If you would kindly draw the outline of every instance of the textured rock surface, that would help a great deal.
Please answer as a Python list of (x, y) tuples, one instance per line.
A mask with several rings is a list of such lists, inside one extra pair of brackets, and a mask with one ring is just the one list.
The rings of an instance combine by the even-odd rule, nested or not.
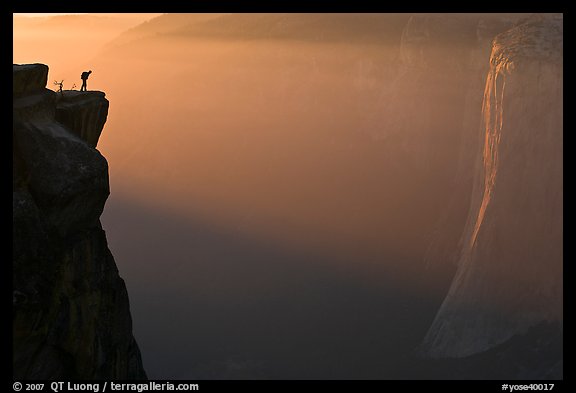
[(89, 146), (95, 148), (107, 117), (109, 102), (104, 99), (104, 93), (96, 91), (88, 92), (68, 91), (64, 91), (58, 103), (56, 111), (56, 120), (88, 143)]
[(513, 14), (500, 15), (492, 14), (415, 14), (408, 21), (401, 36), (400, 55), (403, 64), (387, 96), (383, 109), (385, 122), (376, 128), (382, 132), (378, 137), (392, 142), (399, 161), (406, 164), (404, 170), (411, 170), (411, 176), (420, 175), (421, 193), (426, 193), (430, 199), (437, 199), (437, 220), (429, 240), (429, 248), (424, 261), (430, 272), (444, 276), (443, 270), (453, 270), (457, 260), (456, 250), (466, 218), (472, 186), (474, 159), (482, 140), (478, 130), (480, 122), (485, 76), (489, 68), (490, 44), (495, 35), (511, 27), (519, 15)]
[(108, 247), (99, 219), (109, 192), (107, 161), (94, 147), (107, 117), (108, 102), (101, 92), (66, 92), (62, 95), (45, 89), (48, 67), (40, 64), (30, 65), (14, 65), (13, 138), (13, 365), (14, 379), (146, 379), (138, 347), (133, 337), (128, 295)]
[(46, 86), (48, 73), (48, 67), (43, 64), (30, 64), (16, 65), (13, 65), (13, 95), (16, 96), (44, 90)]
[[(462, 172), (468, 172), (468, 168), (452, 165), (459, 154), (463, 157), (460, 164), (466, 164), (477, 143), (476, 131), (481, 118), (479, 108), (482, 102), (483, 80), (489, 67), (490, 41), (497, 33), (509, 28), (518, 16), (514, 15), (502, 16), (475, 14), (414, 14), (408, 21), (401, 36), (400, 55), (402, 65), (396, 78), (387, 94), (386, 104), (383, 109), (386, 121), (378, 127), (381, 138), (394, 140), (400, 147), (402, 158), (407, 159), (416, 167), (433, 174), (442, 171), (453, 177), (457, 167)], [(460, 149), (463, 144), (467, 149)]]
[[(458, 269), (448, 294), (424, 342), (425, 353), (433, 357), (464, 357), (490, 350), (544, 323), (556, 327), (546, 333), (549, 339), (550, 333), (562, 340), (563, 243), (562, 238), (563, 210), (563, 100), (563, 70), (562, 65), (563, 15), (535, 15), (498, 35), (493, 44), (483, 103), (483, 148), (478, 159), (469, 216), (464, 233)], [(556, 352), (557, 361), (551, 373), (556, 377), (562, 375), (561, 353)], [(535, 366), (527, 375), (549, 374)], [(538, 347), (534, 340), (534, 350), (545, 350)]]

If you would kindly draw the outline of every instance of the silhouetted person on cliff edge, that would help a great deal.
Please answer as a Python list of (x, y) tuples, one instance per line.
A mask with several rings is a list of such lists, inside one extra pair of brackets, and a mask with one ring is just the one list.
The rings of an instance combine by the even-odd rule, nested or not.
[(87, 91), (87, 80), (90, 75), (92, 72), (91, 70), (87, 72), (86, 71), (81, 74), (81, 78), (83, 82), (81, 87), (80, 91)]

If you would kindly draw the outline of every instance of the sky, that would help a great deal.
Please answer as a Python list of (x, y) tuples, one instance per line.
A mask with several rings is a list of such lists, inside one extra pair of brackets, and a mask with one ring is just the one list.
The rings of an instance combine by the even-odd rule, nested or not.
[(60, 15), (79, 14), (87, 14), (85, 13), (14, 13), (14, 15), (22, 16), (37, 17), (44, 17)]

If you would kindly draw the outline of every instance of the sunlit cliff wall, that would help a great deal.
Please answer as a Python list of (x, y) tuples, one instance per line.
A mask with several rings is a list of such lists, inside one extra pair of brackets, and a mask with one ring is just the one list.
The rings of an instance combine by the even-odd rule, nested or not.
[(563, 220), (563, 67), (563, 15), (534, 15), (497, 36), (493, 42), (482, 107), (482, 143), (476, 167), (469, 214), (461, 243), (458, 269), (449, 291), (425, 339), (425, 352), (432, 357), (463, 357), (486, 351), (542, 323), (556, 323), (561, 337), (563, 274), (562, 228)]
[[(424, 258), (426, 281), (438, 279), (442, 282), (435, 288), (444, 288), (454, 271), (458, 256), (457, 250), (469, 205), (476, 156), (482, 141), (479, 131), (485, 76), (488, 70), (492, 38), (497, 34), (510, 28), (519, 15), (515, 14), (414, 14), (406, 23), (400, 41), (400, 55), (401, 65), (384, 102), (382, 121), (375, 129), (375, 138), (387, 141), (410, 176), (418, 178), (418, 198), (437, 202), (428, 204), (434, 210), (426, 213), (434, 218), (435, 223), (427, 232), (427, 249)], [(442, 298), (446, 293), (438, 293)]]

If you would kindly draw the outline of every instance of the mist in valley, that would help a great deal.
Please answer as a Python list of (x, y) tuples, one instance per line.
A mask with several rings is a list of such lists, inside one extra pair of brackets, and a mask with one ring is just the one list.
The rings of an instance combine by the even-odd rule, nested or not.
[[(109, 115), (97, 148), (109, 162), (111, 192), (101, 220), (108, 242), (129, 293), (134, 330), (148, 375), (152, 379), (369, 379), (419, 378), (430, 375), (409, 366), (445, 295), (456, 268), (454, 259), (434, 258), (440, 232), (449, 246), (458, 244), (469, 205), (472, 164), (462, 166), (462, 101), (483, 99), (458, 91), (458, 83), (483, 83), (483, 77), (468, 77), (448, 67), (436, 77), (414, 80), (413, 91), (421, 91), (420, 99), (411, 97), (399, 43), (409, 15), (252, 14), (148, 15), (113, 14), (76, 16), (84, 19), (36, 22), (14, 17), (14, 63), (38, 62), (50, 65), (49, 81), (64, 80), (64, 89), (81, 86), (80, 72), (92, 70), (87, 89), (104, 91), (110, 103)], [(439, 53), (469, 50), (469, 36), (454, 37)], [(419, 127), (407, 127), (421, 117), (429, 120)]]

